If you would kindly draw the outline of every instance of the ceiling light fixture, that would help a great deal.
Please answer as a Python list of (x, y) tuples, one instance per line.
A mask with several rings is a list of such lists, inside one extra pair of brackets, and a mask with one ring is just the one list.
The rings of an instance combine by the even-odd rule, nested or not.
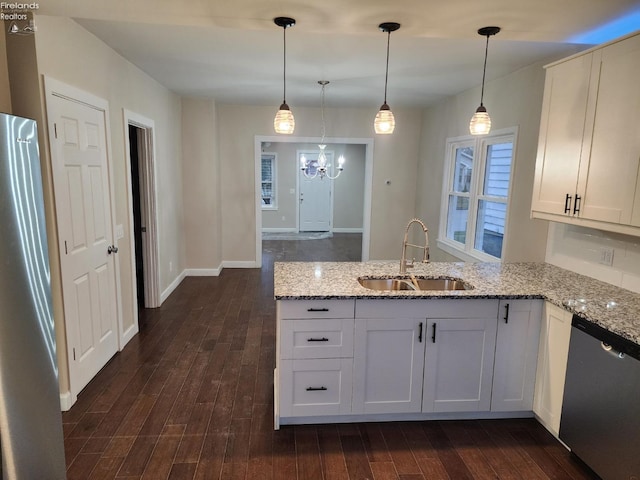
[(490, 133), (491, 124), (491, 120), (483, 103), (486, 69), (488, 50), (489, 37), (500, 32), (500, 27), (492, 26), (487, 26), (479, 29), (477, 33), (482, 36), (486, 36), (485, 56), (484, 61), (482, 84), (480, 105), (471, 119), (469, 127), (471, 135), (481, 135)]
[(338, 177), (344, 169), (345, 158), (341, 155), (338, 160), (337, 174), (334, 176), (329, 175), (329, 170), (331, 166), (328, 162), (325, 152), (326, 144), (324, 144), (326, 130), (325, 125), (324, 109), (325, 101), (325, 86), (331, 82), (325, 80), (321, 80), (317, 82), (320, 84), (322, 89), (321, 98), (321, 141), (318, 146), (320, 149), (317, 160), (309, 160), (303, 155), (300, 156), (301, 170), (306, 177), (311, 179), (318, 176), (322, 179), (326, 177), (332, 180)]
[(395, 126), (395, 118), (387, 103), (387, 88), (389, 64), (389, 54), (390, 34), (400, 28), (400, 23), (386, 22), (379, 25), (379, 29), (384, 32), (388, 33), (386, 64), (385, 79), (384, 102), (379, 111), (376, 115), (374, 123), (374, 129), (377, 134), (389, 134), (393, 133)]
[(295, 124), (294, 116), (286, 102), (286, 29), (295, 25), (295, 19), (287, 17), (274, 17), (274, 23), (278, 26), (283, 28), (283, 101), (274, 119), (274, 128), (276, 133), (287, 134), (291, 134), (294, 132)]

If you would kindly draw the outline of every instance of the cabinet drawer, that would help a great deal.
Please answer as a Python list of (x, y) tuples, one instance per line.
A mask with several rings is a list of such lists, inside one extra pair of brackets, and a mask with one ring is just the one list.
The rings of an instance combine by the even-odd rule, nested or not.
[(278, 310), (279, 318), (284, 319), (317, 318), (354, 318), (355, 300), (282, 300), (278, 302)]
[(281, 322), (281, 345), (280, 356), (284, 359), (338, 358), (343, 357), (353, 357), (353, 349), (354, 319), (337, 319), (285, 320)]
[(285, 417), (349, 414), (351, 410), (352, 380), (353, 359), (323, 359), (319, 360), (284, 360), (280, 362), (280, 389), (279, 393), (280, 403), (280, 416)]

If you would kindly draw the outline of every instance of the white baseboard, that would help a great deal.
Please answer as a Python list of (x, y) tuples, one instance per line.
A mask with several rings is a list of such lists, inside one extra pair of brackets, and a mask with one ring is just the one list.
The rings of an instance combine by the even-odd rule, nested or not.
[(333, 228), (332, 231), (334, 233), (363, 233), (363, 228)]
[(262, 234), (263, 233), (298, 233), (298, 230), (295, 228), (266, 228), (266, 227), (261, 229)]
[(224, 268), (259, 268), (256, 262), (254, 261), (223, 261), (222, 266)]
[(133, 324), (135, 325), (132, 325), (123, 333), (122, 338), (122, 342), (120, 350), (121, 351), (128, 342), (138, 333), (139, 329), (137, 324)]
[(222, 265), (220, 267), (213, 269), (189, 269), (185, 270), (186, 276), (195, 276), (193, 277), (202, 276), (219, 276), (223, 268)]
[(67, 391), (68, 392), (60, 393), (60, 403), (61, 411), (69, 411), (77, 399), (78, 398), (72, 398), (71, 392)]
[(162, 292), (160, 300), (160, 304), (162, 304), (177, 287), (182, 281), (185, 277), (186, 276), (185, 271), (182, 271), (166, 289)]

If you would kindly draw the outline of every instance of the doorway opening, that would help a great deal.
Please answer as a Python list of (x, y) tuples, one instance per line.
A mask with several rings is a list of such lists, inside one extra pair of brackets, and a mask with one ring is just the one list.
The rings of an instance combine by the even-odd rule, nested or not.
[(125, 110), (126, 145), (128, 154), (128, 164), (130, 219), (129, 225), (130, 235), (132, 285), (135, 302), (134, 314), (137, 318), (138, 310), (144, 308), (156, 308), (160, 306), (158, 267), (158, 248), (154, 156), (154, 121)]
[[(372, 177), (373, 165), (373, 138), (326, 138), (325, 143), (339, 148), (354, 148), (359, 151), (359, 168), (355, 177), (359, 186), (354, 188), (336, 183), (348, 180), (341, 176), (334, 185), (335, 205), (341, 206), (337, 214), (330, 209), (335, 218), (329, 218), (329, 226), (305, 228), (300, 215), (300, 203), (306, 201), (306, 194), (299, 188), (302, 181), (299, 174), (299, 156), (302, 151), (312, 149), (321, 139), (316, 137), (255, 136), (256, 207), (256, 267), (261, 268), (263, 264), (263, 253), (262, 249), (263, 231), (269, 237), (273, 236), (295, 234), (307, 237), (306, 233), (357, 234), (360, 239), (361, 261), (369, 260), (370, 240)], [(283, 148), (283, 153), (273, 156), (282, 162), (281, 168), (272, 168), (272, 173), (284, 171), (293, 173), (288, 180), (279, 175), (275, 182), (275, 187), (278, 191), (277, 209), (263, 204), (263, 156), (265, 150), (274, 151)], [(353, 190), (359, 191), (359, 201), (351, 202), (346, 198), (338, 198), (343, 190), (347, 190), (353, 199)], [(345, 214), (352, 218), (359, 218), (359, 223), (343, 222)], [(316, 178), (313, 182), (330, 182), (330, 180)], [(330, 204), (334, 204), (334, 199), (331, 195)], [(291, 167), (295, 162), (296, 168)]]

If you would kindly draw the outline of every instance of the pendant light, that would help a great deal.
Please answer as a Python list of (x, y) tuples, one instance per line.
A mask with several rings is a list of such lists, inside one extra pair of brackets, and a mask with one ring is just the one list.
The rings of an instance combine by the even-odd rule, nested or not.
[(483, 100), (485, 80), (488, 49), (489, 37), (500, 32), (500, 27), (488, 26), (479, 29), (477, 33), (482, 36), (486, 36), (485, 56), (484, 61), (481, 95), (480, 105), (471, 119), (469, 127), (471, 135), (481, 135), (490, 133), (491, 124), (491, 120), (483, 104)]
[(291, 134), (294, 132), (295, 124), (294, 116), (286, 102), (286, 29), (295, 25), (295, 19), (287, 17), (274, 17), (274, 23), (278, 26), (283, 28), (283, 102), (280, 106), (278, 111), (274, 119), (274, 128), (276, 133), (287, 134)]
[(400, 23), (386, 22), (379, 25), (380, 30), (388, 34), (387, 49), (385, 79), (384, 102), (376, 116), (374, 122), (374, 129), (377, 134), (389, 134), (393, 133), (395, 126), (395, 118), (387, 103), (387, 88), (389, 64), (389, 52), (390, 34), (400, 28)]
[(331, 180), (335, 179), (341, 174), (344, 169), (345, 158), (342, 154), (338, 160), (337, 173), (332, 177), (329, 172), (331, 166), (328, 162), (325, 151), (326, 145), (324, 142), (326, 133), (324, 112), (325, 100), (325, 88), (330, 82), (326, 80), (321, 80), (317, 82), (322, 87), (321, 96), (321, 140), (318, 146), (320, 150), (317, 161), (307, 160), (303, 154), (300, 158), (301, 165), (300, 167), (302, 172), (307, 178), (312, 179), (319, 176), (321, 180), (326, 177)]

